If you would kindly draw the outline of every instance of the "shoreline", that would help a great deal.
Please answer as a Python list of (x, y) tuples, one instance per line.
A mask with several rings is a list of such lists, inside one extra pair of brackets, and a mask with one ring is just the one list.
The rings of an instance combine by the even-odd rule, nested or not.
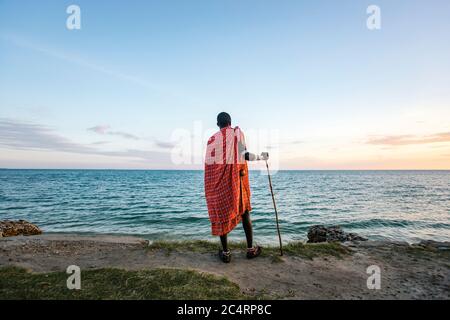
[[(124, 168), (85, 168), (0, 168), (0, 170), (24, 170), (57, 171), (65, 171), (63, 170), (72, 171), (176, 171), (204, 171), (204, 168), (194, 169), (154, 169)], [(368, 172), (373, 171), (377, 172), (378, 171), (417, 171), (445, 171), (450, 172), (450, 169), (417, 169), (419, 168), (411, 169), (395, 169), (389, 168), (391, 169), (281, 169), (276, 171), (280, 172), (287, 171), (306, 171), (304, 172), (313, 171), (346, 171), (350, 172), (355, 171), (366, 171)], [(262, 170), (260, 169), (251, 169), (249, 171), (255, 171), (257, 172)]]
[[(356, 242), (340, 244), (312, 244), (292, 243), (286, 244), (285, 257), (278, 256), (276, 247), (264, 247), (264, 255), (254, 260), (245, 259), (245, 247), (237, 242), (232, 245), (233, 259), (230, 264), (223, 264), (217, 257), (218, 243), (203, 241), (160, 241), (150, 242), (146, 239), (133, 236), (61, 234), (43, 234), (43, 235), (0, 238), (0, 270), (9, 267), (23, 268), (34, 274), (57, 272), (65, 272), (68, 265), (77, 265), (84, 271), (111, 268), (132, 272), (146, 270), (173, 269), (187, 270), (218, 277), (224, 277), (238, 286), (241, 293), (251, 297), (264, 296), (273, 299), (450, 299), (450, 242), (426, 242), (414, 245), (398, 242), (376, 241)], [(381, 290), (371, 290), (367, 288), (367, 268), (373, 264), (381, 268)]]
[[(179, 238), (174, 236), (172, 237), (159, 237), (149, 236), (146, 234), (142, 234), (106, 232), (105, 233), (92, 231), (83, 232), (57, 231), (56, 232), (43, 230), (43, 235), (60, 236), (98, 237), (125, 238), (138, 238), (148, 242), (173, 242), (178, 240)], [(412, 246), (427, 242), (444, 243), (450, 243), (450, 239), (440, 239), (436, 240), (417, 237), (410, 241), (406, 240), (389, 239), (389, 238), (377, 235), (367, 235), (358, 231), (357, 234), (367, 238), (369, 242), (379, 243), (408, 245)], [(204, 237), (193, 237), (183, 238), (183, 241), (203, 241), (220, 244), (220, 240), (216, 237), (211, 235)], [(278, 241), (275, 233), (271, 236), (276, 240), (267, 241), (254, 238), (255, 243), (264, 247), (274, 247), (278, 246)], [(292, 243), (307, 243), (307, 234), (302, 239), (291, 239), (284, 237), (283, 242), (283, 246)], [(232, 235), (228, 240), (232, 242), (240, 242), (244, 241), (244, 235)], [(345, 231), (352, 230), (347, 228), (346, 227)]]

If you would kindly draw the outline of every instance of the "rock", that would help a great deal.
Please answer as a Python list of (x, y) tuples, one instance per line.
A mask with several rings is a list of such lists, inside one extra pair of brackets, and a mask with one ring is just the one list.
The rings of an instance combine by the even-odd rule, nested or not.
[(367, 239), (353, 233), (348, 233), (344, 232), (340, 226), (329, 226), (329, 227), (318, 225), (316, 225), (309, 228), (307, 236), (308, 238), (308, 243), (333, 242), (359, 241), (367, 241)]
[(37, 235), (43, 232), (35, 225), (28, 222), (24, 220), (12, 221), (4, 220), (6, 221), (0, 221), (0, 237), (6, 237), (22, 235), (28, 236), (31, 235)]
[(450, 250), (450, 242), (440, 242), (432, 240), (421, 240), (417, 245), (424, 248), (434, 250)]

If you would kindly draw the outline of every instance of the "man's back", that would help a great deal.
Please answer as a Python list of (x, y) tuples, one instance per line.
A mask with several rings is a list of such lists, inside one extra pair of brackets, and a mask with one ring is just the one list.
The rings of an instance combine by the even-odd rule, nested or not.
[(242, 212), (251, 210), (250, 197), (250, 188), (249, 184), (247, 164), (240, 150), (245, 147), (245, 142), (243, 134), (238, 127), (227, 126), (216, 133), (209, 139), (205, 159), (205, 194), (210, 218), (212, 225), (212, 231), (213, 235), (220, 235), (225, 234), (232, 230), (240, 220), (240, 216)]

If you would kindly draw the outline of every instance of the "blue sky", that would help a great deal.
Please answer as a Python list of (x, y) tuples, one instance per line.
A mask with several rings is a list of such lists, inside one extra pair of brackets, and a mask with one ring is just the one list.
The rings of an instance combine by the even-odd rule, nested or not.
[[(171, 137), (177, 129), (193, 130), (194, 122), (214, 130), (216, 113), (226, 109), (243, 131), (276, 130), (280, 140), (273, 150), (282, 169), (450, 169), (450, 30), (450, 1), (440, 1), (351, 1), (235, 1), (22, 1), (0, 0), (0, 167), (61, 168), (201, 168), (201, 164), (177, 165), (171, 162), (169, 155), (175, 143)], [(371, 31), (366, 28), (367, 8), (371, 3), (381, 7), (382, 30)], [(68, 30), (66, 7), (76, 3), (81, 9), (81, 30)], [(257, 152), (264, 151), (265, 143), (259, 143), (249, 135), (249, 148)]]

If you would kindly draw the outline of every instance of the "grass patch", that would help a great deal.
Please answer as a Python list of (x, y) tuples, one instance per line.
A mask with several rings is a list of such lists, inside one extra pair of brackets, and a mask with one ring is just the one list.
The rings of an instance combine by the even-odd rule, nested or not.
[(436, 256), (439, 256), (443, 258), (450, 259), (450, 250), (438, 250), (437, 248), (430, 246), (411, 245), (401, 249), (411, 256), (418, 258), (430, 259)]
[(165, 250), (169, 252), (169, 253), (174, 252), (181, 252), (185, 251), (194, 252), (205, 253), (218, 251), (219, 247), (218, 245), (212, 242), (200, 240), (192, 240), (190, 241), (154, 241), (148, 246), (148, 250), (154, 251), (155, 250)]
[[(283, 251), (286, 256), (298, 256), (310, 259), (321, 256), (333, 256), (339, 258), (351, 253), (350, 249), (337, 242), (327, 243), (312, 243), (292, 242), (283, 246)], [(195, 240), (191, 241), (155, 241), (149, 245), (148, 250), (164, 250), (169, 254), (173, 252), (188, 252), (211, 253), (216, 253), (220, 248), (219, 244), (213, 242), (200, 240)], [(271, 257), (273, 262), (283, 262), (279, 257), (279, 247), (271, 247), (263, 247), (262, 256)], [(247, 245), (243, 242), (231, 242), (228, 247), (232, 250), (245, 250)]]
[[(309, 259), (312, 259), (316, 257), (327, 256), (332, 256), (340, 258), (351, 253), (350, 249), (337, 242), (325, 243), (312, 243), (292, 242), (283, 246), (283, 251), (284, 255), (289, 256), (297, 256)], [(263, 249), (263, 255), (273, 256), (275, 255), (279, 255), (279, 247), (269, 247)]]
[(223, 277), (218, 277), (189, 270), (169, 269), (159, 269), (140, 271), (128, 271), (117, 269), (102, 269), (81, 271), (81, 290), (67, 290), (66, 282), (69, 275), (63, 272), (57, 272), (38, 274), (28, 272), (24, 269), (14, 267), (0, 268), (0, 300), (13, 299), (96, 299), (114, 300), (119, 299), (158, 299), (170, 300), (193, 299), (247, 299), (251, 297), (242, 294), (238, 285)]

